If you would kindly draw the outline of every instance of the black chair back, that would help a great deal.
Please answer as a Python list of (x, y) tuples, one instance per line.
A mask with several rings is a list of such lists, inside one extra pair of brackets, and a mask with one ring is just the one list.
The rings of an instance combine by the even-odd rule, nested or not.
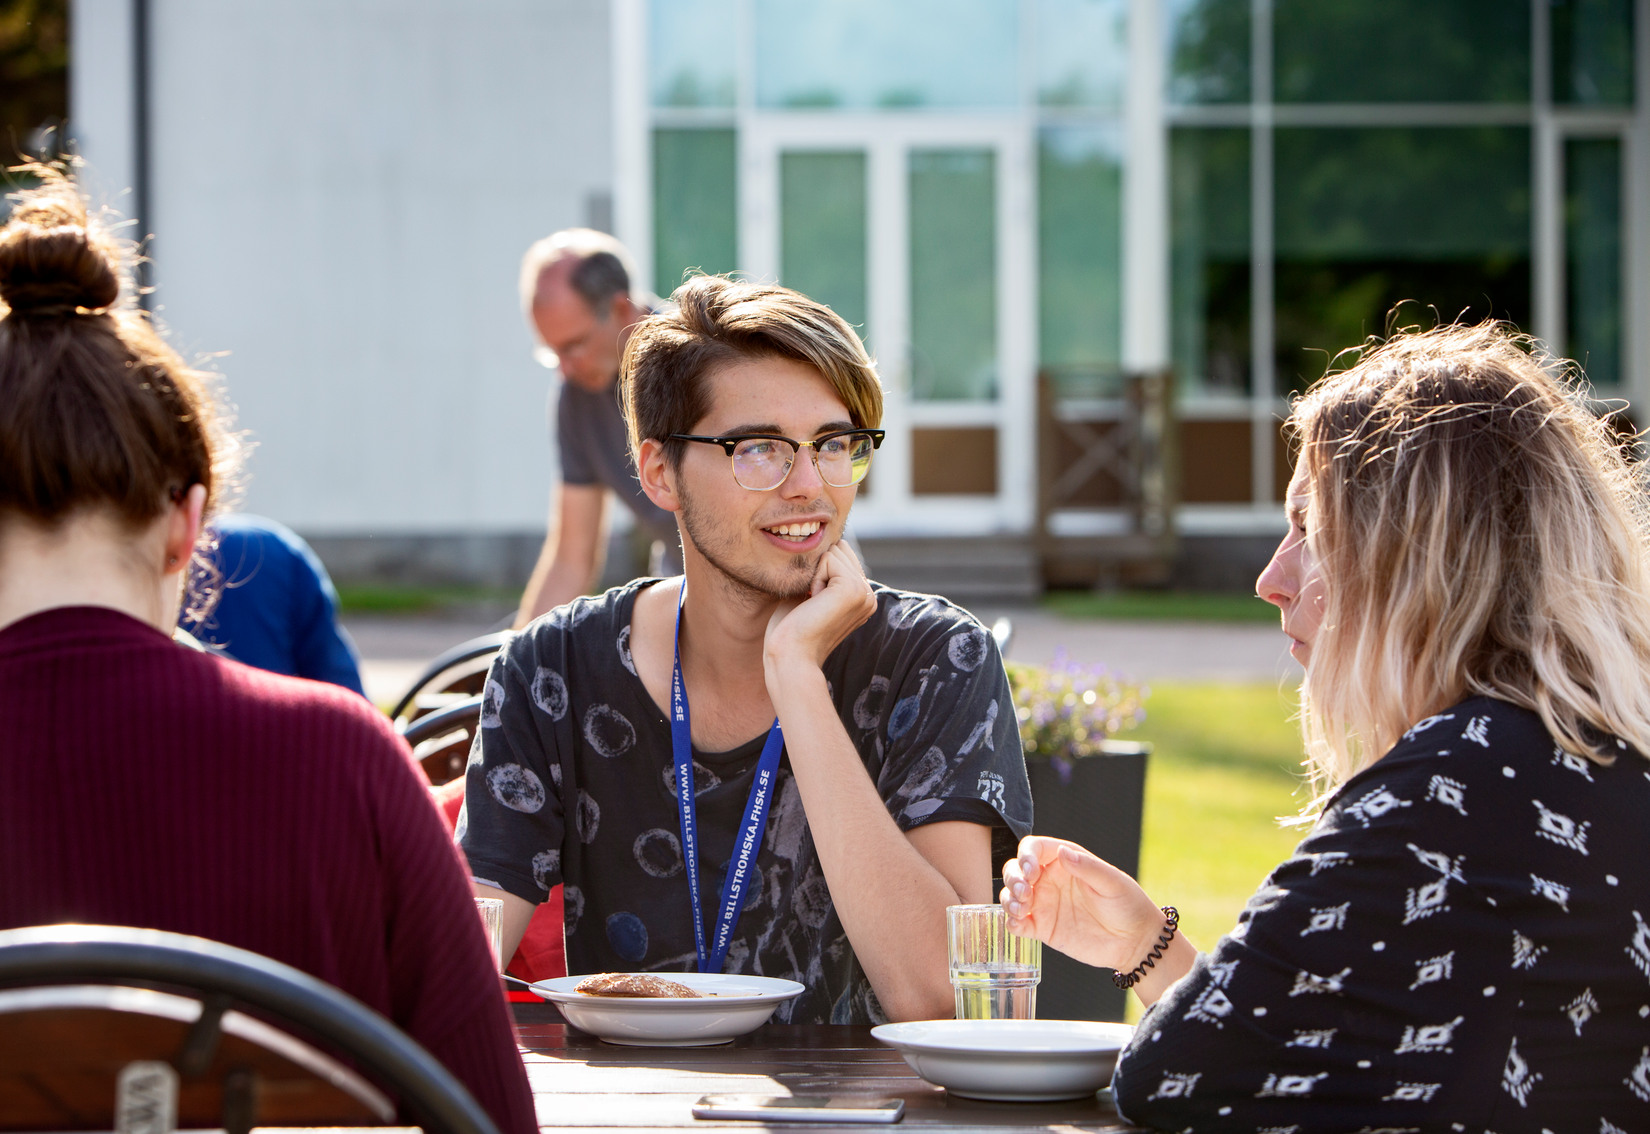
[(449, 648), (432, 661), (406, 691), (389, 714), (392, 720), (399, 721), (406, 717), (420, 715), (418, 701), (421, 696), (448, 694), (474, 695), (482, 692), (487, 671), (493, 657), (513, 636), (513, 631), (504, 630), (477, 637)]
[(112, 926), (58, 925), (0, 931), (0, 1130), (113, 1129), (130, 1125), (134, 1111), (156, 1117), (170, 1112), (181, 1127), (214, 1127), (241, 1134), (255, 1125), (390, 1125), (396, 1122), (395, 1099), (427, 1130), (463, 1134), (498, 1134), (489, 1116), (445, 1067), (390, 1021), (336, 988), (271, 958), (212, 941), (161, 931)]
[(480, 636), (448, 649), (430, 663), (402, 696), (390, 714), (397, 732), (407, 740), (432, 786), (441, 786), (462, 773), (478, 722), (481, 697), (493, 658), (514, 635), (507, 630)]
[(441, 786), (463, 773), (478, 724), (484, 695), (476, 694), (407, 721), (396, 721), (396, 728), (411, 747), (432, 786)]

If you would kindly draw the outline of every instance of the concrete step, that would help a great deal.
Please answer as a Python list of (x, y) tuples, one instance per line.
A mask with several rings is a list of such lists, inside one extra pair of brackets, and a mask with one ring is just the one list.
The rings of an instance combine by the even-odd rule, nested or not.
[(982, 537), (859, 537), (869, 574), (878, 581), (897, 588), (946, 596), (965, 605), (984, 602), (1020, 602), (1032, 600), (1042, 593), (1041, 567), (1036, 548), (1028, 537), (1019, 536), (990, 536)]

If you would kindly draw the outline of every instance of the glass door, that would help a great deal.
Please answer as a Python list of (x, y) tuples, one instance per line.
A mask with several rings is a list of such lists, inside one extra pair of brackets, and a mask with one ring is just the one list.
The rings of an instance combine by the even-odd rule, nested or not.
[(742, 261), (751, 276), (778, 280), (829, 304), (859, 330), (879, 364), (887, 394), (886, 441), (855, 513), (857, 529), (871, 536), (1029, 531), (1033, 512), (1034, 318), (1030, 151), (1027, 132), (1013, 120), (937, 120), (930, 116), (878, 115), (761, 115), (741, 136)]

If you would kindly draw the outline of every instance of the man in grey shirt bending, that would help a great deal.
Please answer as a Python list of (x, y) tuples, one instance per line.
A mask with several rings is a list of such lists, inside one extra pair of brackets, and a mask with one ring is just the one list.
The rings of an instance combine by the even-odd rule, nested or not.
[(567, 229), (536, 242), (524, 256), (520, 278), (523, 306), (542, 344), (541, 359), (558, 368), (562, 379), (555, 401), (555, 425), (562, 476), (553, 496), (546, 539), (518, 610), (515, 628), (591, 589), (603, 566), (609, 489), (633, 513), (643, 534), (653, 541), (652, 573), (674, 575), (682, 569), (674, 516), (653, 504), (641, 491), (630, 460), (625, 427), (616, 392), (620, 358), (633, 327), (652, 312), (656, 304), (632, 286), (635, 272), (627, 251), (614, 237), (588, 229)]

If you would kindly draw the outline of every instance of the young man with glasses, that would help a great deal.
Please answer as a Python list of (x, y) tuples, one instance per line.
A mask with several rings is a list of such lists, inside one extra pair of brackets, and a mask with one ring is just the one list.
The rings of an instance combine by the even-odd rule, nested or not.
[(808, 988), (777, 1015), (792, 1022), (862, 1022), (951, 1016), (944, 907), (992, 901), (993, 833), (1012, 838), (1030, 829), (1030, 800), (1010, 689), (990, 635), (968, 614), (938, 597), (907, 594), (869, 582), (840, 534), (881, 437), (881, 384), (855, 333), (829, 309), (785, 288), (701, 276), (676, 291), (677, 312), (642, 323), (627, 348), (621, 389), (641, 486), (652, 501), (677, 515), (686, 575), (636, 583), (562, 607), (514, 639), (491, 673), (459, 831), (480, 895), (504, 896), (506, 951), (552, 885), (564, 883), (569, 971), (724, 971), (790, 977)]

